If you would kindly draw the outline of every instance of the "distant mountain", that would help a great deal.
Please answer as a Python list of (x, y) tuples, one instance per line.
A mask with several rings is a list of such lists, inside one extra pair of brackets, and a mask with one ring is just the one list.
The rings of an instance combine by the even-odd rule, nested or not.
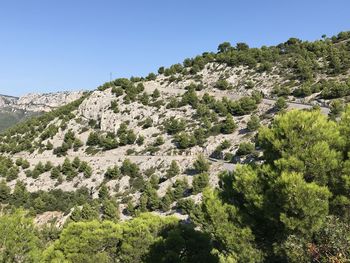
[(0, 94), (0, 108), (2, 108), (12, 104), (16, 103), (16, 101), (20, 98), (16, 97), (10, 96)]
[(64, 105), (78, 99), (82, 96), (83, 92), (77, 91), (79, 92), (59, 92), (55, 93), (33, 94), (28, 94), (21, 97), (18, 97), (0, 94), (0, 132), (11, 126), (23, 120), (33, 116), (38, 115)]

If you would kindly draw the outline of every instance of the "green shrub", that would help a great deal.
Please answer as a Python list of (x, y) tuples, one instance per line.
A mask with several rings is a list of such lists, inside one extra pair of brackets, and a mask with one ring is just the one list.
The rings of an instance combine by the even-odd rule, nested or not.
[(180, 168), (175, 160), (174, 159), (171, 163), (169, 168), (166, 173), (166, 178), (170, 179), (171, 178), (179, 174), (180, 172)]
[(253, 132), (251, 131), (256, 131), (260, 126), (260, 118), (258, 116), (254, 115), (253, 114), (247, 123), (247, 127), (248, 131)]
[(221, 132), (224, 134), (228, 134), (232, 133), (237, 129), (237, 125), (234, 120), (232, 116), (233, 115), (228, 114), (226, 117), (226, 119), (222, 122), (221, 127)]
[(208, 172), (210, 167), (210, 163), (208, 161), (203, 155), (199, 155), (195, 161), (193, 165), (194, 167), (194, 169), (197, 173), (201, 173)]
[(193, 189), (193, 193), (196, 194), (201, 193), (203, 189), (209, 185), (209, 177), (208, 173), (201, 173), (194, 176), (192, 185)]
[(120, 170), (123, 175), (127, 175), (131, 177), (137, 177), (139, 175), (140, 171), (139, 166), (138, 168), (137, 164), (133, 163), (128, 159), (125, 159), (123, 162), (121, 168), (120, 166)]
[(247, 142), (244, 142), (240, 143), (239, 147), (236, 153), (236, 155), (240, 156), (244, 155), (251, 154), (254, 150), (255, 149), (254, 144)]
[(229, 84), (226, 80), (222, 79), (221, 79), (217, 81), (214, 87), (221, 90), (231, 90), (233, 88), (231, 84)]
[(156, 74), (152, 73), (149, 73), (147, 77), (145, 78), (150, 81), (152, 80), (156, 80), (157, 77)]

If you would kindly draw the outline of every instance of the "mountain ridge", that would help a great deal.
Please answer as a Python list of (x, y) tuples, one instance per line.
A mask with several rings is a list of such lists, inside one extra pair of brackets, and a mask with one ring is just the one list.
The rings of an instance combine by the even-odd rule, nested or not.
[(10, 127), (15, 124), (33, 116), (47, 112), (71, 102), (79, 98), (85, 92), (81, 91), (66, 91), (62, 92), (42, 93), (30, 93), (19, 97), (7, 95), (0, 95), (0, 131), (4, 130)]

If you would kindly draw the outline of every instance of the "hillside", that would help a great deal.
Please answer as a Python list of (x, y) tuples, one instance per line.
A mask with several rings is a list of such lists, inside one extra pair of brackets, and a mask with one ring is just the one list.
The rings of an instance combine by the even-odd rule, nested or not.
[[(11, 206), (28, 208), (41, 225), (55, 218), (60, 226), (65, 222), (97, 219), (135, 219), (117, 226), (122, 228), (148, 220), (160, 220), (159, 225), (175, 224), (176, 218), (194, 223), (212, 238), (213, 252), (203, 261), (185, 261), (193, 262), (229, 262), (290, 262), (285, 260), (307, 252), (294, 246), (324, 245), (321, 230), (324, 223), (331, 228), (347, 219), (349, 215), (348, 136), (348, 121), (350, 110), (346, 106), (350, 93), (350, 32), (343, 32), (334, 37), (307, 43), (294, 37), (277, 46), (252, 48), (242, 42), (234, 46), (227, 42), (220, 44), (217, 53), (206, 53), (167, 68), (160, 67), (157, 74), (151, 73), (146, 77), (121, 78), (104, 84), (94, 91), (64, 96), (60, 95), (45, 96), (31, 95), (24, 98), (2, 98), (0, 107), (16, 109), (10, 113), (22, 110), (26, 112), (48, 112), (13, 126), (0, 134), (0, 174), (3, 178), (0, 187), (0, 201)], [(64, 240), (59, 240), (46, 255), (55, 259), (55, 249), (63, 251)], [(143, 212), (176, 216), (155, 219), (150, 215), (137, 216)], [(126, 260), (121, 262), (142, 262), (135, 259)], [(216, 194), (208, 189), (218, 189)]]

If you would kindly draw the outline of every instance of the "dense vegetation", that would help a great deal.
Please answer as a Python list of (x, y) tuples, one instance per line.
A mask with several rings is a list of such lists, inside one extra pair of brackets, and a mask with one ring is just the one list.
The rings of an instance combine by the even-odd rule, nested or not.
[[(71, 221), (84, 221), (67, 225), (59, 235), (54, 236), (35, 228), (29, 219), (20, 211), (0, 218), (0, 231), (2, 238), (9, 229), (1, 226), (14, 224), (20, 220), (25, 223), (16, 231), (16, 235), (25, 235), (28, 227), (32, 228), (29, 249), (21, 251), (22, 243), (13, 245), (14, 233), (8, 234), (8, 238), (2, 242), (1, 256), (9, 262), (19, 262), (14, 259), (17, 253), (26, 258), (27, 262), (35, 262), (35, 257), (40, 257), (45, 262), (57, 261), (78, 262), (120, 262), (200, 262), (254, 262), (312, 262), (316, 259), (320, 262), (345, 262), (350, 259), (350, 229), (349, 222), (350, 212), (349, 158), (348, 154), (350, 145), (349, 139), (350, 107), (347, 107), (341, 119), (337, 122), (328, 119), (318, 111), (291, 111), (276, 117), (271, 126), (260, 128), (256, 143), (263, 151), (263, 164), (239, 165), (233, 173), (225, 172), (221, 175), (220, 188), (215, 191), (208, 188), (204, 191), (202, 203), (196, 205), (184, 200), (178, 203), (181, 210), (189, 214), (194, 225), (184, 225), (173, 218), (142, 215), (127, 223), (113, 223), (107, 219), (117, 220), (118, 216), (111, 217), (91, 210), (92, 206), (86, 207), (72, 214)], [(197, 174), (193, 186), (193, 191), (200, 192), (207, 184), (208, 165), (203, 157), (199, 157), (193, 166)], [(144, 191), (146, 200), (142, 196), (140, 200), (141, 212), (160, 208), (152, 186), (148, 185)], [(139, 172), (131, 163), (125, 163), (118, 172), (108, 171), (108, 176), (113, 178), (115, 174), (124, 173), (133, 176)], [(174, 162), (169, 169), (169, 177), (177, 173), (178, 169)], [(89, 195), (84, 193), (79, 200), (88, 204)], [(100, 191), (100, 200), (108, 200), (107, 195)], [(183, 190), (171, 193), (181, 199)], [(52, 237), (50, 241), (42, 240), (48, 236)], [(19, 202), (20, 198), (8, 197)], [(116, 210), (113, 205), (108, 209)]]
[[(177, 64), (172, 66), (168, 69), (164, 69), (158, 72), (167, 76), (178, 73), (184, 73), (195, 74), (202, 69), (207, 63), (214, 62), (224, 63), (230, 66), (238, 66), (243, 65), (251, 68), (255, 68), (259, 71), (270, 71), (276, 66), (282, 70), (288, 69), (293, 74), (292, 79), (303, 81), (312, 81), (316, 75), (321, 73), (337, 75), (345, 72), (350, 66), (350, 57), (349, 53), (350, 45), (348, 41), (350, 34), (349, 32), (342, 32), (335, 36), (330, 38), (324, 37), (324, 39), (314, 42), (302, 41), (296, 38), (291, 38), (286, 42), (276, 46), (257, 48), (250, 48), (246, 43), (237, 43), (235, 47), (227, 42), (220, 44), (218, 48), (218, 53), (205, 53), (192, 59), (185, 59), (182, 65)], [(220, 89), (230, 89), (226, 82), (222, 81), (216, 86)]]

